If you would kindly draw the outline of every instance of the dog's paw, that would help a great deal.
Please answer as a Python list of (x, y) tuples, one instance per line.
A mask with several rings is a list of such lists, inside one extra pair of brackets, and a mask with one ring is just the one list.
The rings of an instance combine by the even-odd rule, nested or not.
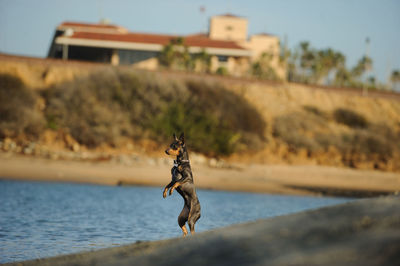
[(174, 188), (171, 188), (170, 192), (169, 190), (169, 195), (172, 195)]

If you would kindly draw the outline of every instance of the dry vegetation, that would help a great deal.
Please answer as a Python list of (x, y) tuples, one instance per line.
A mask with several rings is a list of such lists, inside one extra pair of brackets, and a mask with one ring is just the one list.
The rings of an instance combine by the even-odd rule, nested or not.
[[(171, 80), (159, 77), (153, 73), (142, 73), (110, 68), (76, 80), (52, 86), (38, 92), (27, 89), (17, 77), (6, 74), (0, 76), (4, 101), (0, 132), (2, 137), (16, 138), (22, 134), (31, 138), (37, 137), (44, 129), (44, 120), (48, 129), (66, 131), (82, 145), (92, 148), (105, 144), (118, 148), (119, 139), (124, 137), (133, 139), (150, 138), (158, 142), (165, 142), (175, 132), (184, 131), (193, 144), (191, 148), (195, 151), (214, 156), (230, 154), (241, 149), (249, 149), (254, 142), (261, 143), (264, 135), (265, 124), (261, 116), (246, 100), (227, 90), (221, 85), (204, 82)], [(35, 101), (38, 97), (45, 101), (45, 107), (40, 113), (35, 106)]]
[[(400, 102), (396, 99), (389, 99), (357, 96), (350, 93), (318, 90), (292, 84), (266, 84), (254, 82), (234, 82), (210, 77), (206, 79), (174, 73), (148, 73), (126, 68), (101, 67), (84, 65), (82, 75), (77, 74), (78, 65), (65, 65), (68, 78), (56, 77), (60, 82), (44, 82), (53, 71), (50, 64), (44, 65), (30, 63), (28, 69), (24, 62), (14, 63), (6, 70), (0, 68), (0, 91), (1, 97), (0, 138), (39, 140), (45, 131), (63, 132), (81, 145), (90, 149), (104, 145), (119, 149), (126, 139), (138, 142), (149, 138), (155, 143), (164, 144), (173, 132), (185, 131), (191, 143), (192, 150), (211, 156), (227, 156), (244, 161), (265, 162), (311, 163), (369, 169), (400, 171)], [(57, 65), (57, 75), (62, 75), (62, 66)], [(43, 78), (40, 89), (34, 86)], [(19, 69), (18, 63), (25, 72), (8, 70)], [(36, 82), (29, 84), (30, 78)]]
[(17, 77), (6, 74), (0, 74), (0, 138), (15, 137), (23, 135), (30, 138), (37, 138), (44, 128), (44, 121), (43, 116), (36, 107), (36, 103), (38, 99), (38, 95), (32, 90), (27, 88), (21, 80)]
[[(362, 160), (373, 163), (372, 167), (377, 169), (382, 168), (400, 151), (400, 133), (398, 127), (395, 131), (384, 124), (375, 124), (369, 121), (362, 115), (349, 109), (341, 108), (337, 108), (331, 113), (326, 113), (313, 106), (303, 106), (308, 114), (301, 111), (280, 116), (275, 119), (273, 135), (288, 144), (290, 150), (294, 153), (298, 153), (302, 149), (306, 149), (308, 157), (317, 157), (324, 153), (334, 152), (340, 154), (342, 163), (351, 167), (355, 167), (358, 161)], [(334, 133), (334, 127), (340, 128), (340, 125), (344, 125), (342, 132)]]

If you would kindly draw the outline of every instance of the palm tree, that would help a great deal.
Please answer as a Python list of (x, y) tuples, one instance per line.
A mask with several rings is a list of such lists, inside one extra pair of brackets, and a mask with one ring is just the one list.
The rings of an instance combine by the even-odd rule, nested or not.
[(365, 84), (369, 87), (368, 88), (372, 89), (376, 89), (376, 78), (373, 76), (369, 76), (367, 79), (367, 84)]
[(203, 49), (200, 53), (196, 54), (194, 58), (195, 64), (197, 64), (199, 67), (199, 71), (205, 73), (209, 73), (211, 70), (211, 56)]
[(252, 65), (251, 71), (252, 75), (258, 78), (270, 80), (277, 80), (279, 79), (275, 71), (271, 66), (271, 61), (273, 57), (273, 55), (269, 53), (265, 52), (263, 53), (262, 53), (258, 60), (254, 63)]
[(328, 49), (316, 51), (316, 55), (314, 63), (312, 67), (313, 71), (313, 78), (315, 83), (320, 84), (324, 82), (327, 78), (330, 73), (338, 64), (337, 60), (336, 59), (336, 52), (334, 51), (330, 48), (328, 48)]
[(352, 76), (350, 72), (350, 71), (347, 70), (345, 66), (340, 66), (336, 71), (333, 83), (334, 83), (335, 86), (346, 87), (351, 86), (352, 80)]
[(395, 91), (400, 91), (400, 71), (398, 70), (393, 70), (392, 74), (391, 75), (390, 79), (393, 85), (392, 90)]
[(310, 49), (310, 45), (309, 42), (301, 42), (300, 45), (300, 66), (302, 70), (301, 74), (303, 78), (303, 82), (308, 83), (310, 80), (309, 76), (310, 77), (314, 63), (314, 62), (316, 56), (313, 50)]
[(367, 90), (368, 81), (363, 82), (362, 78), (367, 71), (371, 69), (372, 69), (372, 59), (365, 55), (364, 55), (351, 70), (352, 80), (350, 85), (351, 87), (355, 87), (362, 88), (363, 90), (363, 94), (366, 95), (368, 91)]
[(345, 66), (346, 58), (341, 52), (335, 51), (329, 48), (327, 54), (328, 58), (327, 59), (328, 63), (326, 67), (327, 67), (327, 71), (325, 76), (326, 80), (326, 84), (331, 84), (331, 81), (329, 80), (329, 76), (335, 75), (339, 70), (340, 69), (345, 69)]
[(299, 82), (300, 80), (298, 72), (298, 65), (297, 63), (299, 59), (299, 53), (298, 49), (295, 49), (293, 52), (289, 50), (290, 51), (286, 53), (287, 55), (287, 61), (286, 65), (287, 69), (287, 80), (293, 82)]
[(161, 65), (168, 68), (171, 68), (173, 64), (175, 56), (174, 47), (172, 42), (171, 42), (166, 45), (163, 48), (158, 58), (158, 60), (160, 64)]
[(165, 67), (170, 68), (181, 70), (192, 70), (194, 67), (194, 63), (192, 58), (188, 51), (188, 47), (186, 46), (182, 37), (180, 37), (171, 39), (169, 43), (163, 47), (163, 49), (160, 54), (158, 58), (160, 64)]
[(353, 77), (357, 79), (361, 77), (366, 71), (371, 69), (372, 67), (372, 59), (367, 56), (363, 56), (357, 63), (355, 67), (354, 66), (351, 72)]
[(331, 48), (319, 50), (310, 47), (308, 42), (301, 42), (300, 45), (301, 56), (300, 57), (300, 66), (303, 70), (302, 73), (304, 81), (319, 84), (328, 84), (329, 78), (334, 71), (337, 72), (339, 68), (343, 68), (345, 63), (345, 57), (342, 53), (335, 51)]

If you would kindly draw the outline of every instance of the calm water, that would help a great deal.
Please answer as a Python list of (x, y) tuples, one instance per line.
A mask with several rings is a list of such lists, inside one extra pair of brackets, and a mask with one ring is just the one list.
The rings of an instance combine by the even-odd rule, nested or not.
[[(166, 199), (162, 199), (162, 188), (144, 187), (117, 187), (71, 184), (31, 182), (0, 181), (0, 263), (39, 258), (114, 246), (130, 243), (140, 240), (155, 240), (181, 236), (181, 231), (177, 224), (177, 218), (183, 205), (183, 200), (176, 192)], [(239, 193), (198, 190), (198, 194), (202, 208), (202, 217), (195, 226), (198, 232), (233, 224), (267, 217), (271, 217), (344, 202), (349, 199), (266, 195), (262, 194)]]

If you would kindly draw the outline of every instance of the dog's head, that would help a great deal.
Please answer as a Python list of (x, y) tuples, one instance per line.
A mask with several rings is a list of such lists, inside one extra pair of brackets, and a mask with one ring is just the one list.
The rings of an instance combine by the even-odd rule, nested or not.
[(181, 134), (178, 140), (174, 132), (173, 137), (173, 141), (170, 145), (165, 151), (167, 155), (179, 156), (183, 151), (183, 148), (185, 144), (184, 141), (184, 133)]

